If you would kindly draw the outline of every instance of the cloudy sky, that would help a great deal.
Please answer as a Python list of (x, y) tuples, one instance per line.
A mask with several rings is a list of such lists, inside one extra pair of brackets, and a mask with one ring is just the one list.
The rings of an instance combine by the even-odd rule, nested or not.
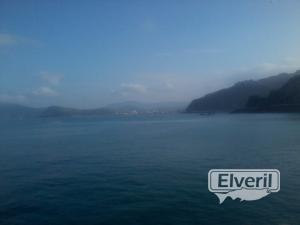
[(146, 0), (60, 1), (56, 0), (32, 1), (0, 0), (0, 102), (15, 102), (35, 106), (58, 105), (80, 107), (96, 107), (115, 102), (130, 101), (156, 102), (173, 101), (187, 101), (219, 88), (228, 86), (243, 79), (255, 79), (282, 72), (290, 72), (300, 68), (300, 0), (230, 0), (218, 1), (210, 0), (196, 1)]

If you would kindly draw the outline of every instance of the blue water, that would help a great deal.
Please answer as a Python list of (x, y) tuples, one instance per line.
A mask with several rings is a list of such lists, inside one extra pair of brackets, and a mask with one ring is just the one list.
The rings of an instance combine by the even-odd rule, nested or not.
[[(183, 114), (179, 115), (144, 117), (117, 117), (42, 119), (0, 121), (0, 225), (97, 225), (212, 225), (216, 224), (241, 225), (300, 225), (300, 114), (226, 115), (204, 116)], [(241, 202), (228, 199), (220, 206), (216, 196), (207, 190), (207, 172), (215, 168), (272, 168), (281, 170), (281, 192), (273, 193), (260, 200), (251, 202)]]

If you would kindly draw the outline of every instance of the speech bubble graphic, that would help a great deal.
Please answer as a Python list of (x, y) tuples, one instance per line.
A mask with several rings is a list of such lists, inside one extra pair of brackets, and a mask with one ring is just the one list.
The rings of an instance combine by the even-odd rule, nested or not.
[(215, 194), (218, 198), (221, 205), (228, 196), (233, 200), (238, 199), (241, 201), (253, 201), (258, 200), (272, 193), (280, 191), (280, 174), (279, 170), (275, 169), (214, 169), (209, 171), (208, 176), (208, 187), (209, 191)]

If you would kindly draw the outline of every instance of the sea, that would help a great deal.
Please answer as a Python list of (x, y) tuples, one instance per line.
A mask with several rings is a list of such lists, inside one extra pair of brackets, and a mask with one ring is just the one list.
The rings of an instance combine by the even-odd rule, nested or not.
[[(66, 118), (41, 118), (0, 120), (0, 225), (300, 225), (300, 114), (221, 114), (209, 115), (187, 114), (169, 114), (171, 115), (78, 117)], [(223, 204), (219, 204), (217, 196), (208, 190), (208, 172), (212, 169), (278, 169), (281, 173), (281, 190), (256, 201), (245, 201), (226, 199)]]

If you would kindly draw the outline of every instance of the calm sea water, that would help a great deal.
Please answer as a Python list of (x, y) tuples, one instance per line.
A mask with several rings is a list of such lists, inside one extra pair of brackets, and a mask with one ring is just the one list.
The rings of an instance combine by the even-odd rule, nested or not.
[[(277, 114), (253, 115), (226, 115), (204, 116), (183, 114), (157, 117), (132, 117), (116, 118), (112, 117), (84, 118), (42, 119), (0, 121), (0, 225), (7, 225), (95, 225), (212, 225), (216, 224), (241, 225), (300, 225), (300, 115)], [(207, 172), (214, 168), (275, 168), (281, 170), (281, 191), (254, 202), (241, 202), (228, 199), (220, 206), (216, 196), (207, 190)]]

